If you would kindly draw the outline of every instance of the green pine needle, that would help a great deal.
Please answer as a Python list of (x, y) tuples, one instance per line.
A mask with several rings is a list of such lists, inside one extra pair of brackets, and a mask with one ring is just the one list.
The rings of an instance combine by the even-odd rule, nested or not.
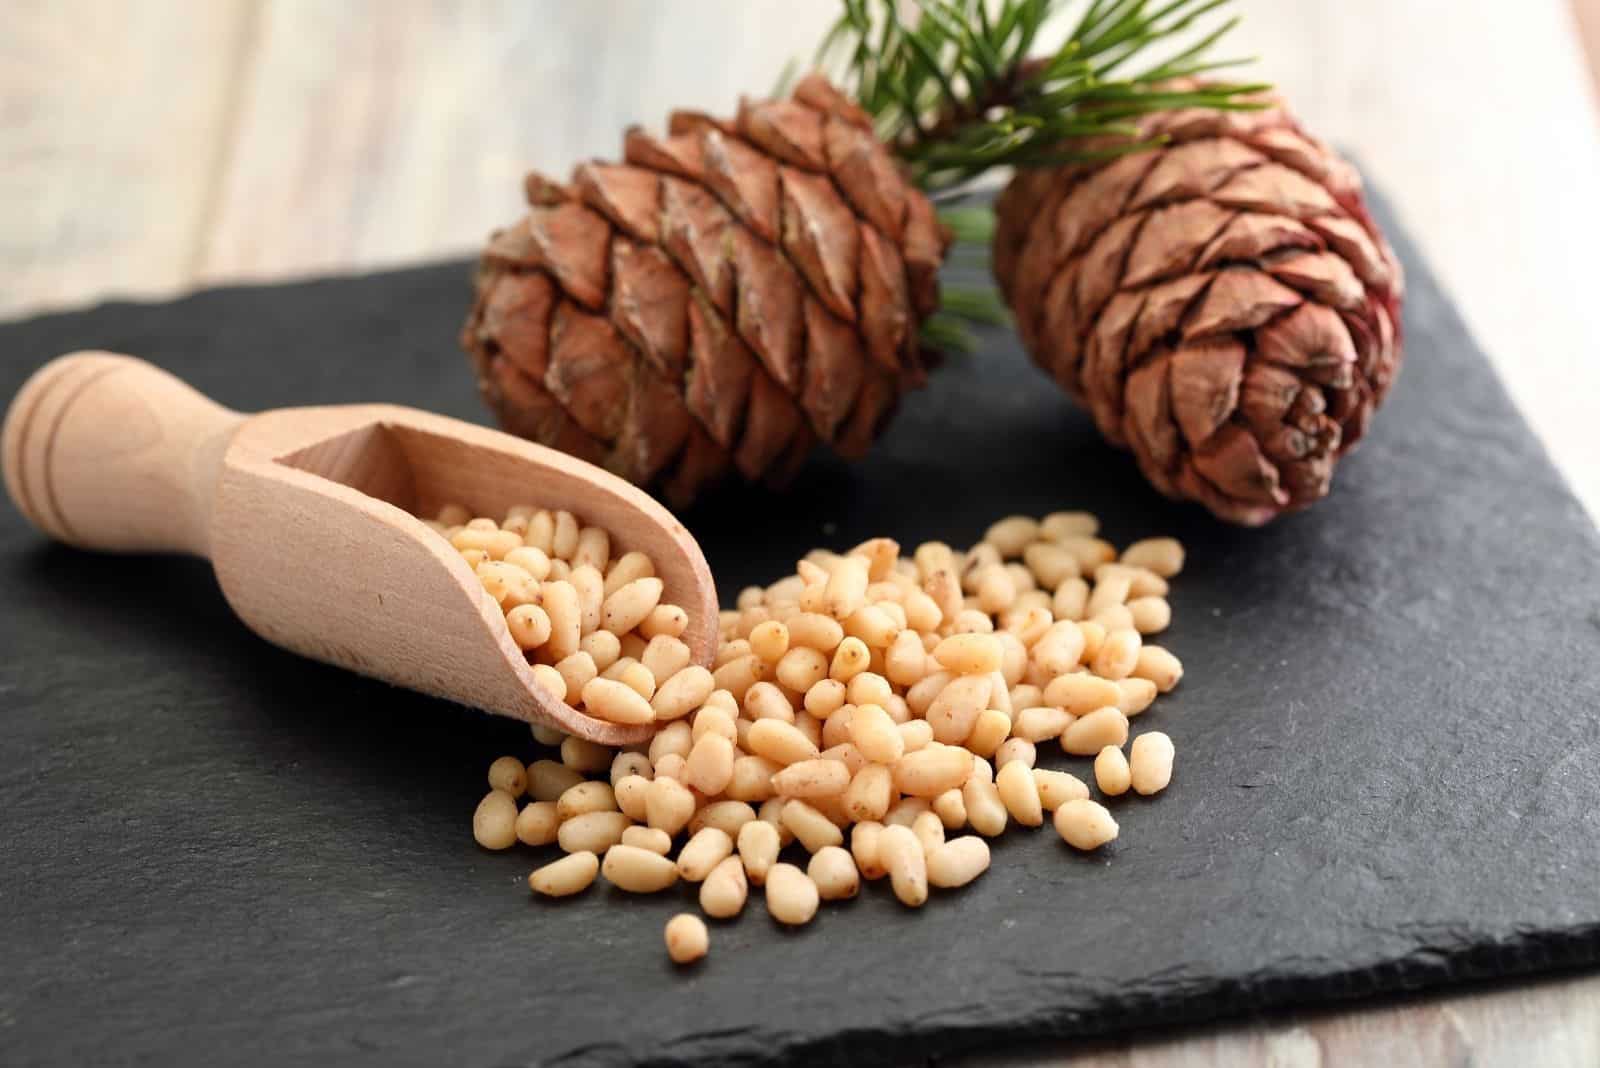
[[(1240, 108), (1260, 106), (1251, 99), (1268, 87), (1258, 84), (1211, 83), (1193, 88), (1175, 88), (1169, 83), (1246, 62), (1210, 59), (1211, 49), (1238, 21), (1230, 17), (1210, 25), (1230, 0), (915, 0), (915, 18), (901, 18), (899, 0), (843, 0), (843, 12), (824, 40), (816, 60), (874, 116), (881, 135), (904, 160), (922, 189), (933, 192), (959, 185), (994, 167), (1052, 165), (1106, 157), (1149, 145), (1134, 139), (1132, 120), (1152, 112), (1185, 107)], [(1044, 25), (1071, 10), (1080, 11), (1072, 31), (1054, 55), (1030, 54)], [(1124, 69), (1153, 51), (1166, 56), (1131, 74)]]

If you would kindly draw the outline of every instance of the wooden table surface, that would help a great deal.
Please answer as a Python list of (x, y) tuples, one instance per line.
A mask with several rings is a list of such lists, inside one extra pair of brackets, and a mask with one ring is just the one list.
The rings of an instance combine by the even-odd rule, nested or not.
[[(156, 296), (216, 282), (364, 269), (471, 252), (490, 228), (517, 215), (521, 174), (532, 165), (559, 175), (580, 158), (617, 155), (622, 128), (633, 121), (659, 126), (672, 106), (728, 109), (740, 92), (765, 93), (786, 57), (807, 51), (835, 9), (828, 0), (616, 0), (455, 3), (450, 0), (0, 0), (0, 318), (90, 302), (112, 295)], [(1388, 195), (1592, 515), (1600, 516), (1600, 178), (1600, 123), (1573, 13), (1564, 0), (1240, 0), (1246, 19), (1233, 43), (1285, 92), (1314, 130), (1351, 151)], [(1600, 977), (1578, 977), (1300, 1018), (1279, 1018), (1101, 1047), (1016, 1053), (1015, 1062), (1144, 1067), (1350, 1064), (1600, 1065)], [(1596, 0), (1576, 0), (1596, 41)]]

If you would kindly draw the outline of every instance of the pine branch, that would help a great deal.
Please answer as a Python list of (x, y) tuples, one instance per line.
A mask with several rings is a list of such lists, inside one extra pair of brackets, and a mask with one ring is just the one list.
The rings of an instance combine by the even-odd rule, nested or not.
[[(876, 120), (880, 134), (906, 162), (920, 186), (931, 192), (960, 184), (994, 167), (1052, 165), (1119, 154), (1145, 147), (1131, 121), (1151, 112), (1179, 108), (1249, 108), (1265, 85), (1225, 83), (1183, 84), (1182, 80), (1245, 62), (1208, 58), (1213, 47), (1238, 21), (1232, 17), (1207, 30), (1205, 26), (1230, 0), (915, 0), (916, 18), (902, 19), (898, 0), (843, 0), (843, 12), (818, 51), (818, 65), (832, 74)], [(1065, 42), (1053, 54), (1030, 55), (1045, 24), (1071, 9), (1081, 12)], [(1124, 69), (1153, 50), (1170, 54), (1130, 74)]]

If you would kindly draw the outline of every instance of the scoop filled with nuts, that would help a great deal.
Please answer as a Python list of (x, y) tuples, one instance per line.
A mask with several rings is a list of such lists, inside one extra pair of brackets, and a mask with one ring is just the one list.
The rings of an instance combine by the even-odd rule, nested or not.
[[(651, 742), (613, 750), (535, 726), (534, 739), (560, 753), (528, 763), (502, 756), (489, 769), (489, 791), (473, 816), (474, 836), (487, 849), (556, 845), (564, 855), (531, 873), (530, 888), (545, 897), (580, 893), (600, 877), (631, 893), (658, 893), (681, 880), (698, 884), (700, 911), (721, 921), (741, 913), (754, 886), (779, 924), (806, 925), (825, 901), (855, 896), (864, 882), (885, 878), (896, 899), (915, 909), (936, 889), (964, 886), (988, 870), (990, 837), (1050, 822), (1067, 847), (1091, 852), (1118, 838), (1117, 798), (1159, 794), (1173, 777), (1174, 745), (1160, 730), (1134, 733), (1132, 724), (1183, 677), (1179, 658), (1151, 640), (1172, 622), (1167, 583), (1184, 567), (1184, 548), (1171, 538), (1148, 538), (1116, 551), (1086, 512), (1001, 519), (967, 552), (929, 541), (906, 556), (890, 538), (873, 538), (843, 553), (815, 550), (771, 586), (747, 588), (721, 617), (715, 669), (694, 674), (666, 653), (667, 612), (628, 597), (620, 620), (634, 624), (613, 643), (579, 627), (575, 643), (544, 652), (551, 686), (577, 686), (587, 704), (594, 681), (616, 681), (641, 700), (618, 702), (657, 728)], [(710, 935), (703, 922), (688, 914), (674, 917), (664, 934), (670, 956), (685, 964), (707, 954)], [(1065, 756), (1093, 758), (1091, 780), (1037, 765), (1041, 748), (1052, 741)], [(643, 577), (628, 571), (589, 597), (604, 619), (612, 597)], [(534, 657), (550, 640), (544, 623), (534, 616)], [(615, 699), (608, 688), (593, 694), (604, 708)], [(650, 664), (677, 668), (663, 680)]]

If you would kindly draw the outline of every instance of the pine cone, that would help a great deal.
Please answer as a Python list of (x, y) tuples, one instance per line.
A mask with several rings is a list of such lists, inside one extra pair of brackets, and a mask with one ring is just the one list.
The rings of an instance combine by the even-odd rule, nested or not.
[(1143, 124), (1144, 136), (1165, 134), (1169, 143), (1107, 163), (1019, 173), (997, 202), (995, 271), (1033, 359), (1090, 410), (1102, 434), (1132, 451), (1145, 475), (1166, 496), (1198, 500), (1224, 519), (1254, 526), (1324, 497), (1338, 458), (1358, 442), (1400, 367), (1401, 269), (1366, 209), (1357, 173), (1275, 102), (1260, 112), (1188, 110), (1158, 113)]
[(859, 108), (814, 74), (783, 101), (744, 101), (732, 122), (689, 112), (674, 112), (664, 141), (632, 128), (625, 136), (623, 164), (592, 162), (579, 165), (565, 187), (533, 173), (526, 181), (528, 215), (491, 238), (476, 276), (476, 302), (461, 336), (487, 403), (506, 429), (597, 463), (683, 503), (732, 466), (749, 479), (781, 480), (796, 470), (818, 440), (846, 456), (860, 455), (880, 432), (901, 394), (926, 378), (917, 327), (938, 305), (937, 275), (947, 242), (929, 201), (907, 181)]

